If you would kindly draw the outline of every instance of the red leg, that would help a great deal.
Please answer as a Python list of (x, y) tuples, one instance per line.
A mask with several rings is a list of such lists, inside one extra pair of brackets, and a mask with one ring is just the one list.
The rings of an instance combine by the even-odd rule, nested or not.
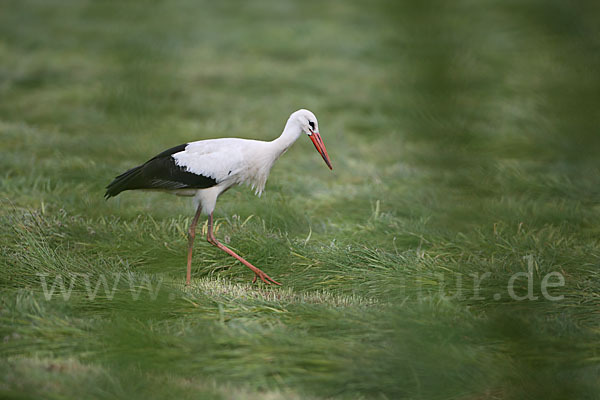
[(188, 247), (187, 268), (186, 281), (186, 285), (190, 286), (191, 274), (191, 267), (193, 246), (196, 230), (196, 226), (201, 213), (202, 206), (199, 205), (196, 212), (188, 231)]
[(224, 251), (241, 262), (246, 266), (252, 270), (255, 274), (254, 278), (252, 282), (256, 282), (257, 278), (258, 277), (267, 284), (273, 283), (277, 285), (282, 285), (274, 280), (261, 270), (254, 266), (243, 258), (238, 255), (230, 249), (219, 242), (215, 237), (213, 233), (213, 216), (211, 212), (208, 219), (208, 224), (207, 241), (213, 245)]

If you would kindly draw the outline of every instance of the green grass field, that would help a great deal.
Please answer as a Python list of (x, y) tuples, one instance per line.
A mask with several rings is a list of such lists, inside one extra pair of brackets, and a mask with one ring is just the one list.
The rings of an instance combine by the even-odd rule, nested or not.
[[(214, 2), (190, 0), (159, 1), (5, 0), (0, 5), (0, 247), (0, 397), (4, 398), (401, 399), (596, 399), (600, 397), (600, 10), (598, 1), (492, 1), (301, 1)], [(314, 110), (335, 169), (331, 172), (304, 137), (275, 165), (261, 199), (244, 186), (225, 193), (216, 205), (217, 237), (283, 284), (282, 288), (250, 283), (253, 273), (200, 238), (196, 240), (191, 287), (185, 287), (186, 231), (194, 211), (190, 200), (164, 194), (128, 192), (105, 202), (103, 189), (116, 175), (167, 148), (193, 140), (227, 136), (269, 140), (279, 135), (289, 114), (300, 107)]]

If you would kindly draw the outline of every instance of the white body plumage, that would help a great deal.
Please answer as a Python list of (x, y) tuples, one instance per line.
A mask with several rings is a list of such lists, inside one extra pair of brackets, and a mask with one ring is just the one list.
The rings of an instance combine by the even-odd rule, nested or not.
[(185, 189), (169, 190), (175, 194), (185, 196), (194, 196), (196, 205), (201, 204), (203, 213), (209, 215), (213, 212), (218, 196), (234, 185), (245, 184), (251, 186), (259, 197), (263, 190), (271, 169), (274, 163), (298, 138), (304, 131), (300, 116), (304, 117), (316, 122), (316, 117), (309, 110), (299, 110), (290, 116), (280, 137), (272, 141), (264, 141), (235, 138), (228, 138), (205, 140), (189, 143), (184, 150), (172, 155), (176, 165), (184, 168), (187, 172), (212, 178), (218, 183), (214, 187), (203, 189)]

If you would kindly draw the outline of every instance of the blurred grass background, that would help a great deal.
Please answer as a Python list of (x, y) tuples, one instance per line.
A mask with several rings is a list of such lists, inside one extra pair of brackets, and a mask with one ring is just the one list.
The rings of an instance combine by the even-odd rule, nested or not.
[[(599, 397), (600, 173), (598, 158), (600, 147), (600, 3), (548, 1), (305, 1), (214, 2), (190, 0), (159, 1), (5, 0), (0, 5), (0, 52), (1, 214), (0, 393), (7, 398), (233, 398), (590, 399)], [(251, 272), (200, 239), (195, 245), (192, 287), (184, 288), (186, 230), (193, 212), (189, 200), (153, 193), (128, 193), (105, 203), (102, 189), (116, 175), (167, 148), (187, 141), (226, 136), (269, 140), (279, 135), (290, 112), (307, 107), (316, 114), (335, 169), (332, 174), (303, 138), (274, 167), (264, 195), (259, 200), (246, 187), (230, 191), (218, 201), (218, 236), (284, 285), (283, 289), (249, 285)], [(535, 301), (509, 298), (506, 285), (513, 273), (526, 271), (532, 259)], [(58, 295), (46, 302), (39, 274), (46, 274), (50, 286), (58, 274), (74, 287), (69, 302)], [(84, 273), (93, 285), (101, 278), (127, 277), (115, 283), (114, 297), (88, 298)], [(561, 301), (548, 301), (539, 290), (542, 278), (554, 270), (565, 276), (565, 285), (549, 291)], [(476, 291), (472, 274), (491, 273)], [(517, 294), (526, 295), (527, 281), (517, 280)], [(155, 300), (151, 291), (161, 284)]]

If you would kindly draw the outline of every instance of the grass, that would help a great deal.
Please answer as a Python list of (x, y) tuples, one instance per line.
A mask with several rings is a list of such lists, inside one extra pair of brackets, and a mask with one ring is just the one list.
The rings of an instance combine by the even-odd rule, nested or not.
[[(322, 2), (74, 1), (7, 0), (0, 13), (1, 251), (0, 292), (0, 395), (9, 398), (191, 398), (306, 399), (337, 398), (390, 399), (590, 399), (599, 397), (600, 178), (600, 113), (598, 5), (590, 0), (571, 5), (560, 1), (408, 2)], [(246, 188), (232, 189), (218, 201), (216, 235), (284, 285), (282, 289), (250, 284), (251, 272), (201, 239), (196, 242), (191, 287), (184, 286), (186, 230), (194, 211), (188, 200), (155, 193), (126, 193), (106, 203), (102, 198), (104, 186), (116, 175), (167, 148), (187, 141), (224, 136), (271, 139), (279, 134), (289, 113), (304, 106), (315, 112), (335, 170), (331, 173), (303, 138), (276, 164), (261, 199)]]

